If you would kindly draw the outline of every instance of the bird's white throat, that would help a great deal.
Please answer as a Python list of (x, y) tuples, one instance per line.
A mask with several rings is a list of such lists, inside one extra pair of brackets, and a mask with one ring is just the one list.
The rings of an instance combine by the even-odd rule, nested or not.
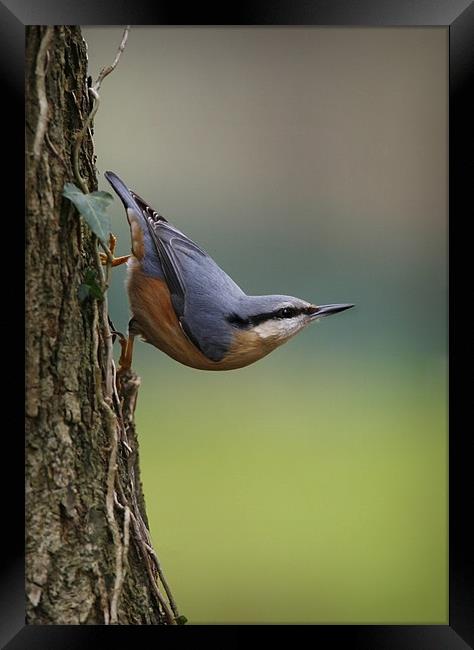
[(300, 314), (292, 318), (281, 318), (283, 319), (273, 318), (265, 321), (257, 325), (253, 330), (257, 335), (263, 339), (286, 339), (298, 333), (307, 323), (307, 318), (303, 315)]

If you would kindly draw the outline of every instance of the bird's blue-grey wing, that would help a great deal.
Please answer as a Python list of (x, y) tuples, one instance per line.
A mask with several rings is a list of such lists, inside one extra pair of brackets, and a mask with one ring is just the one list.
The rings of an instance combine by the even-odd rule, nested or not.
[(148, 221), (170, 292), (173, 306), (183, 329), (190, 340), (202, 351), (205, 356), (214, 361), (219, 361), (227, 354), (232, 342), (232, 332), (226, 318), (243, 292), (235, 283), (214, 261), (204, 250), (168, 222), (148, 217)]

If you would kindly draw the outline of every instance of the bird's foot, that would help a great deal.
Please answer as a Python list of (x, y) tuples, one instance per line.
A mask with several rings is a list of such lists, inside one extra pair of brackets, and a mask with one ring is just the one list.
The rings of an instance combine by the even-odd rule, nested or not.
[[(111, 266), (114, 267), (121, 265), (127, 262), (131, 256), (132, 255), (127, 255), (125, 256), (115, 257), (112, 259)], [(102, 253), (99, 253), (102, 264), (105, 265), (108, 263), (108, 259), (106, 254)]]
[[(110, 232), (109, 239), (109, 249), (112, 256), (111, 266), (114, 267), (118, 266), (127, 262), (131, 255), (116, 257), (114, 255), (117, 239), (117, 237)], [(99, 253), (99, 256), (103, 265), (108, 264), (109, 260), (108, 256), (104, 253)]]
[(121, 347), (121, 355), (118, 362), (119, 366), (117, 372), (117, 376), (120, 377), (131, 368), (133, 353), (134, 335), (129, 334), (128, 338), (122, 336), (119, 340)]

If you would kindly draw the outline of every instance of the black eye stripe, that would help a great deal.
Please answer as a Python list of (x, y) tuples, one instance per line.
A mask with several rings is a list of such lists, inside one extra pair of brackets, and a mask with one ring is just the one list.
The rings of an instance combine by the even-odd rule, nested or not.
[(292, 318), (304, 312), (304, 308), (301, 309), (292, 307), (285, 307), (272, 312), (263, 313), (243, 318), (236, 314), (230, 314), (227, 318), (228, 322), (237, 327), (243, 329), (247, 329), (251, 327), (255, 327), (263, 322), (274, 319), (287, 319)]
[(251, 321), (250, 318), (243, 318), (238, 315), (234, 313), (227, 315), (227, 321), (236, 327), (237, 327), (241, 329), (245, 329), (249, 327), (251, 325)]

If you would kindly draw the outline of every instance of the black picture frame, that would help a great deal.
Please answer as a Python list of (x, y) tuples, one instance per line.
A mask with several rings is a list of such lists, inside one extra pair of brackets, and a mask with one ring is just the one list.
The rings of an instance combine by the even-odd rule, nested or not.
[[(474, 447), (470, 430), (470, 390), (468, 369), (472, 352), (469, 320), (466, 316), (469, 294), (461, 292), (462, 279), (470, 277), (467, 229), (463, 228), (472, 215), (469, 202), (473, 176), (473, 127), (474, 103), (472, 99), (474, 62), (474, 3), (470, 0), (304, 0), (243, 3), (209, 9), (200, 4), (185, 10), (177, 3), (136, 0), (132, 3), (115, 3), (111, 0), (77, 2), (62, 0), (1, 0), (0, 5), (0, 41), (4, 116), (2, 134), (4, 169), (2, 175), (3, 228), (13, 260), (4, 270), (2, 324), (3, 341), (14, 339), (19, 349), (23, 349), (24, 320), (21, 286), (16, 290), (9, 285), (20, 280), (18, 256), (12, 243), (21, 239), (22, 225), (19, 197), (24, 196), (24, 32), (27, 24), (136, 25), (225, 25), (416, 26), (445, 26), (449, 31), (449, 344), (450, 359), (449, 364), (449, 623), (445, 625), (307, 625), (311, 639), (325, 647), (343, 646), (368, 649), (461, 650), (474, 645), (474, 574), (472, 558), (472, 539), (469, 533), (474, 483), (471, 476)], [(128, 635), (145, 640), (144, 635), (158, 635), (162, 627), (24, 626), (24, 441), (22, 435), (22, 367), (17, 358), (8, 368), (7, 383), (11, 391), (7, 413), (17, 413), (17, 420), (3, 419), (3, 466), (12, 469), (3, 495), (0, 606), (2, 620), (0, 642), (9, 650), (99, 647), (113, 643), (126, 644)], [(10, 145), (6, 144), (7, 134), (11, 136)]]

